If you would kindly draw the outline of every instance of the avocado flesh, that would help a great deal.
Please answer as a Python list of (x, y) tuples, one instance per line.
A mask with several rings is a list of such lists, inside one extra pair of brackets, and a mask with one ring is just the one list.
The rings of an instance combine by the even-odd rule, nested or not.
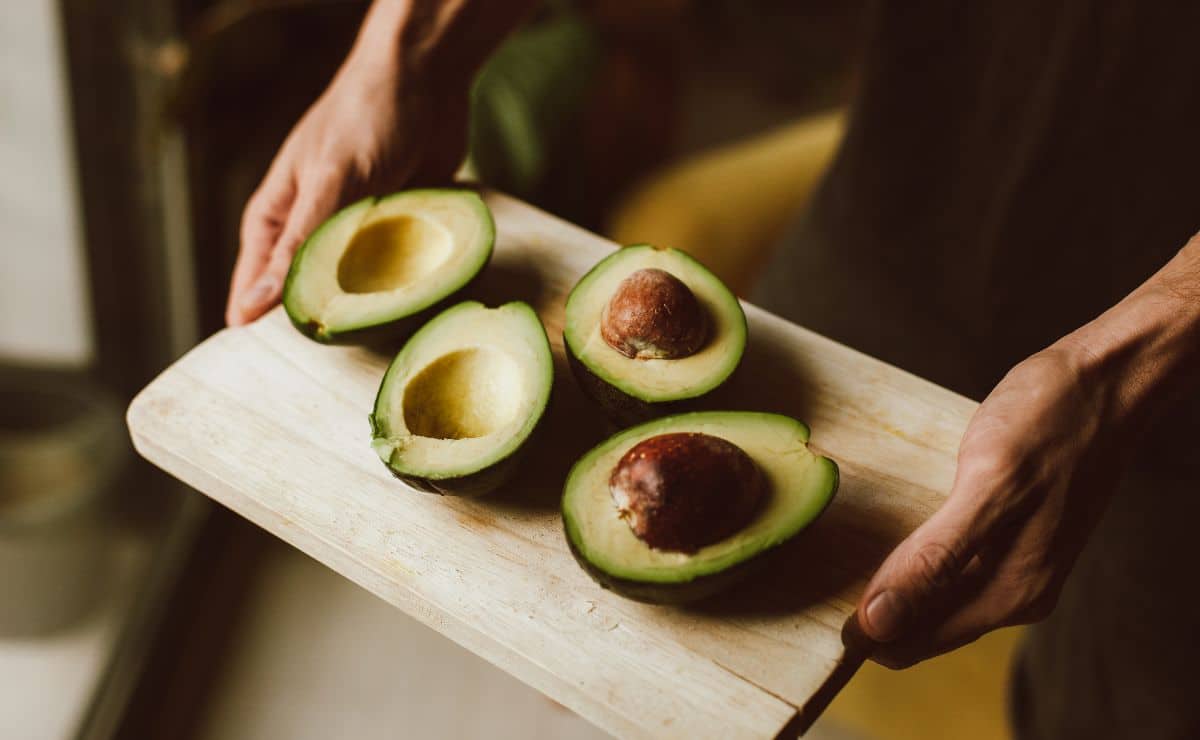
[[(620, 422), (638, 421), (676, 409), (671, 403), (701, 396), (721, 385), (734, 372), (744, 353), (747, 331), (744, 313), (737, 299), (717, 277), (683, 251), (639, 245), (620, 249), (596, 265), (573, 289), (567, 302), (563, 340), (582, 387)], [(627, 357), (609, 345), (601, 336), (600, 323), (605, 307), (621, 282), (633, 272), (653, 267), (667, 271), (688, 286), (703, 307), (710, 321), (709, 338), (696, 354), (676, 359), (636, 359)], [(658, 411), (651, 407), (661, 403)]]
[(484, 268), (492, 252), (495, 229), (488, 207), (476, 193), (467, 190), (431, 189), (407, 191), (381, 198), (366, 198), (342, 209), (316, 229), (297, 252), (285, 283), (283, 303), (291, 321), (304, 333), (319, 341), (337, 341), (378, 327), (406, 328), (397, 324), (416, 325), (418, 319), (469, 283)]
[(514, 459), (533, 432), (546, 408), (552, 386), (553, 366), (548, 340), (538, 317), (529, 304), (514, 302), (491, 309), (471, 300), (446, 309), (413, 335), (393, 360), (382, 381), (371, 417), (374, 450), (393, 473), (421, 490), (460, 495), (481, 495), (502, 484), (512, 471)]
[[(833, 461), (808, 450), (809, 430), (803, 423), (781, 414), (715, 411), (689, 413), (658, 419), (618, 433), (587, 453), (573, 466), (563, 491), (562, 510), (567, 538), (579, 562), (602, 584), (635, 599), (664, 603), (681, 603), (706, 597), (740, 579), (749, 566), (802, 531), (824, 510), (838, 488), (838, 468)], [(762, 470), (769, 484), (769, 499), (753, 521), (735, 534), (692, 553), (654, 549), (640, 540), (620, 517), (609, 490), (609, 477), (620, 458), (641, 440), (671, 432), (698, 432), (725, 439), (744, 450)]]

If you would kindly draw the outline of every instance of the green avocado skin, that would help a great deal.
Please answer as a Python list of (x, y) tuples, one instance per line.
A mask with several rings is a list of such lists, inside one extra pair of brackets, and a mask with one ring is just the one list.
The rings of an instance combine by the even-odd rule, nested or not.
[(563, 343), (571, 372), (584, 394), (596, 404), (614, 428), (621, 429), (664, 416), (698, 410), (705, 407), (701, 402), (704, 396), (688, 399), (659, 402), (648, 402), (630, 395), (596, 375), (575, 355), (564, 334)]
[[(292, 325), (304, 336), (319, 343), (328, 345), (359, 344), (374, 347), (391, 347), (405, 340), (429, 320), (445, 309), (462, 300), (462, 296), (474, 286), (490, 264), (494, 251), (495, 227), (493, 217), (481, 199), (479, 203), (486, 213), (492, 244), (488, 247), (487, 256), (474, 275), (460, 287), (433, 304), (408, 315), (390, 321), (341, 332), (330, 332), (318, 322), (300, 313), (290, 298), (294, 285), (300, 277), (302, 258), (305, 252), (321, 238), (323, 232), (344, 212), (369, 201), (373, 206), (386, 198), (369, 196), (340, 210), (320, 224), (302, 243), (294, 256), (284, 281), (281, 302)], [(423, 192), (443, 192), (450, 195), (464, 191), (457, 188), (435, 188), (404, 191), (392, 195)]]
[(414, 489), (422, 492), (443, 495), (465, 497), (476, 497), (483, 496), (498, 488), (508, 481), (517, 470), (523, 457), (524, 445), (515, 453), (482, 470), (460, 477), (441, 479), (431, 479), (401, 472), (384, 463), (392, 475)]
[[(461, 476), (435, 479), (398, 471), (386, 462), (380, 460), (392, 475), (417, 491), (445, 496), (454, 496), (466, 498), (482, 497), (501, 487), (518, 473), (528, 450), (539, 446), (555, 396), (553, 389), (541, 418), (524, 442), (510, 455), (476, 472)], [(374, 414), (368, 417), (373, 433), (376, 428)]]
[(352, 344), (378, 348), (392, 348), (404, 341), (432, 318), (447, 308), (463, 300), (464, 295), (468, 294), (490, 262), (490, 258), (480, 272), (461, 288), (430, 306), (415, 313), (383, 324), (373, 325), (350, 331), (334, 333), (329, 332), (317, 322), (300, 318), (288, 310), (285, 302), (285, 310), (293, 326), (306, 337), (321, 344), (334, 345)]
[(678, 606), (700, 602), (708, 599), (751, 576), (775, 559), (782, 545), (723, 571), (700, 577), (687, 582), (675, 583), (654, 583), (631, 580), (614, 576), (596, 567), (579, 552), (568, 535), (567, 540), (572, 554), (577, 562), (593, 580), (606, 590), (610, 590), (626, 598), (648, 604)]

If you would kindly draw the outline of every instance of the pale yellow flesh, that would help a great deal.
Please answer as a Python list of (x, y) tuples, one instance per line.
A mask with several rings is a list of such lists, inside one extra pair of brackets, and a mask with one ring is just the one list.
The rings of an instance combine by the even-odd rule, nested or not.
[[(673, 258), (670, 252), (647, 250), (636, 259), (630, 259), (613, 266), (597, 277), (577, 307), (578, 315), (572, 319), (575, 326), (590, 327), (582, 346), (575, 347), (578, 357), (591, 367), (635, 385), (639, 390), (653, 394), (673, 394), (678, 397), (687, 397), (697, 389), (711, 387), (711, 377), (715, 369), (724, 368), (728, 363), (732, 346), (741, 335), (740, 316), (721, 309), (724, 300), (719, 286), (694, 263)], [(620, 283), (633, 272), (649, 268), (657, 268), (667, 271), (685, 283), (700, 302), (711, 322), (708, 342), (696, 353), (687, 357), (670, 360), (632, 359), (613, 349), (600, 335), (600, 320), (605, 307)]]
[(389, 319), (397, 304), (420, 305), (432, 302), (445, 288), (438, 280), (425, 279), (436, 273), (453, 274), (478, 257), (469, 246), (478, 243), (483, 225), (475, 208), (466, 199), (447, 197), (443, 194), (414, 192), (363, 205), (358, 212), (347, 214), (305, 257), (305, 276), (296, 296), (301, 311), (325, 326), (367, 325)]
[(359, 229), (346, 249), (338, 264), (337, 281), (343, 293), (358, 294), (392, 291), (408, 289), (423, 278), (433, 273), (454, 254), (454, 238), (444, 225), (422, 218), (406, 214), (391, 218), (373, 219)]
[(434, 334), (424, 334), (392, 372), (396, 374), (382, 403), (389, 427), (387, 440), (375, 440), (375, 449), (386, 462), (402, 456), (404, 468), (418, 469), (430, 475), (447, 474), (461, 469), (465, 461), (489, 460), (515, 437), (525, 435), (536, 411), (544, 406), (549, 389), (545, 386), (545, 336), (540, 326), (507, 306), (492, 310), (480, 306), (445, 317)]
[(744, 450), (766, 474), (771, 492), (768, 503), (752, 523), (732, 536), (691, 554), (653, 549), (635, 536), (628, 524), (619, 517), (607, 481), (620, 458), (643, 437), (634, 437), (601, 453), (572, 485), (571, 516), (590, 561), (615, 575), (643, 580), (656, 580), (656, 575), (673, 581), (679, 568), (686, 565), (692, 573), (715, 572), (749, 552), (759, 552), (777, 543), (782, 523), (802, 516), (806, 521), (817, 515), (828, 499), (830, 472), (828, 462), (808, 451), (805, 434), (791, 421), (746, 423), (735, 420), (725, 421), (689, 422), (654, 430), (655, 434), (676, 431), (698, 432), (726, 439)]
[(473, 346), (440, 356), (415, 375), (405, 388), (403, 395), (403, 416), (407, 429), (418, 436), (458, 440), (485, 437), (506, 428), (519, 418), (524, 394), (519, 365), (507, 352), (484, 346)]

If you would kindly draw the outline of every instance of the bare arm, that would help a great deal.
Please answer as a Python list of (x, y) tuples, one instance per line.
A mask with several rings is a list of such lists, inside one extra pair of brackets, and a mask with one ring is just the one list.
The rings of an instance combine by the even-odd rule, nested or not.
[(395, 63), (398, 76), (428, 84), (452, 85), (461, 90), (469, 85), (475, 73), (508, 33), (515, 28), (536, 3), (528, 0), (376, 0), (365, 20), (350, 56), (362, 55), (384, 65)]
[(290, 133), (243, 213), (240, 250), (232, 281), (225, 319), (234, 326), (257, 318), (278, 302), (290, 260), (303, 239), (337, 208), (369, 193), (399, 189), (413, 183), (445, 182), (461, 162), (465, 151), (469, 87), (477, 69), (535, 4), (533, 0), (375, 0), (352, 49), (333, 81)]

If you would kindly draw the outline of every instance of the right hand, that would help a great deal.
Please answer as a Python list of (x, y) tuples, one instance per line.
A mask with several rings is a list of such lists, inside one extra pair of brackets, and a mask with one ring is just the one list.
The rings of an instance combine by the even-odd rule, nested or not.
[(241, 224), (240, 249), (232, 279), (225, 322), (233, 327), (253, 321), (279, 302), (285, 277), (296, 249), (313, 230), (339, 207), (372, 193), (395, 191), (413, 183), (441, 183), (450, 179), (465, 154), (468, 110), (466, 87), (434, 96), (422, 85), (401, 80), (395, 62), (360, 59), (351, 56), (330, 85), (289, 134), (263, 180), (246, 205)]

